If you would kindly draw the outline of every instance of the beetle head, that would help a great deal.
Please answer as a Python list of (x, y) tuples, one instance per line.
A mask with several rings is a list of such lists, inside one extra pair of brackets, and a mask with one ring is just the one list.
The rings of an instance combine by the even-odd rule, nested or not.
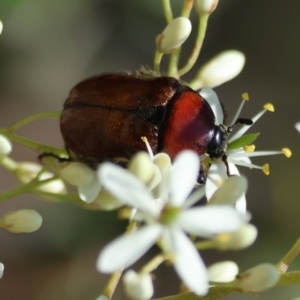
[(215, 125), (213, 131), (213, 136), (207, 148), (207, 152), (212, 159), (221, 157), (225, 155), (225, 151), (227, 147), (229, 133), (227, 129), (222, 124), (220, 125)]

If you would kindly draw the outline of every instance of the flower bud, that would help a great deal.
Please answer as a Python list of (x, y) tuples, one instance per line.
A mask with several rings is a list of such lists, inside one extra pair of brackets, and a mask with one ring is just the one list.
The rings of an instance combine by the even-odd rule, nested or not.
[(154, 166), (149, 156), (146, 152), (137, 152), (139, 153), (135, 154), (129, 162), (128, 166), (128, 170), (146, 184), (151, 180), (154, 174)]
[(101, 189), (100, 193), (98, 195), (94, 200), (93, 202), (87, 204), (85, 207), (92, 209), (102, 210), (106, 210), (108, 211), (117, 209), (124, 205), (122, 202), (121, 202), (107, 191), (105, 189)]
[(199, 72), (196, 77), (199, 82), (198, 85), (200, 87), (207, 86), (212, 88), (220, 85), (236, 77), (240, 73), (244, 66), (245, 62), (245, 57), (243, 53), (239, 51), (235, 50), (230, 50), (222, 52), (213, 58), (201, 68)]
[(1, 20), (0, 23), (0, 36), (3, 30), (3, 24)]
[(2, 263), (0, 263), (0, 280), (3, 276), (4, 270), (4, 264)]
[(239, 270), (237, 264), (231, 261), (222, 261), (224, 262), (219, 262), (212, 265), (208, 267), (208, 273), (209, 281), (218, 282), (229, 282), (233, 281), (238, 273)]
[(125, 273), (123, 280), (126, 295), (131, 299), (136, 300), (146, 300), (151, 298), (153, 294), (153, 285), (152, 280), (150, 274), (139, 274), (132, 270), (130, 270)]
[[(18, 179), (24, 184), (28, 183), (35, 178), (36, 178), (37, 174), (42, 170), (42, 166), (40, 164), (29, 162), (22, 162), (17, 164), (17, 166), (15, 170), (15, 174)], [(58, 179), (56, 179), (40, 186), (36, 189), (45, 192), (61, 194), (66, 193), (66, 190), (65, 185), (62, 180)], [(41, 180), (49, 179), (50, 178), (54, 176), (52, 173), (46, 171), (41, 174), (40, 179)]]
[(237, 287), (241, 289), (242, 291), (250, 293), (259, 293), (276, 285), (280, 277), (280, 275), (276, 267), (271, 264), (265, 263), (254, 267), (237, 276)]
[(81, 186), (86, 185), (92, 181), (95, 174), (95, 172), (88, 166), (87, 165), (80, 162), (71, 162), (64, 166), (63, 166), (60, 172), (60, 177), (67, 182), (75, 186)]
[(300, 133), (300, 122), (297, 122), (295, 125), (296, 130)]
[(184, 17), (178, 17), (180, 18), (173, 19), (167, 26), (162, 33), (157, 36), (156, 39), (157, 50), (163, 53), (171, 53), (182, 45), (190, 35), (192, 27), (191, 23), (189, 19)]
[(193, 3), (195, 3), (195, 7), (196, 11), (200, 14), (211, 14), (216, 8), (218, 4), (219, 0), (197, 0)]
[(239, 250), (247, 247), (251, 245), (255, 240), (257, 236), (257, 229), (254, 225), (250, 224), (246, 224), (246, 225), (241, 226), (239, 230), (235, 232), (229, 233), (224, 233), (217, 235), (214, 239), (217, 245), (217, 249), (222, 250)]
[(16, 211), (5, 214), (1, 221), (1, 227), (11, 233), (29, 233), (33, 232), (37, 230), (41, 227), (42, 223), (42, 218), (40, 214), (34, 210), (28, 209), (24, 209)]
[[(12, 145), (9, 139), (8, 140), (5, 136), (1, 135), (0, 136), (0, 156), (5, 156), (10, 154), (12, 150)], [(1, 32), (1, 27), (0, 29), (0, 34)]]

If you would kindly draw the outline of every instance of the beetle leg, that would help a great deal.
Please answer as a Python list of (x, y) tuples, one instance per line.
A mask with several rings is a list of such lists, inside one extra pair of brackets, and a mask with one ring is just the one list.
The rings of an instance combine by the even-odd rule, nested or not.
[(226, 167), (226, 173), (228, 177), (231, 176), (230, 173), (229, 167), (227, 159), (227, 155), (225, 153), (222, 157), (222, 161), (223, 161)]

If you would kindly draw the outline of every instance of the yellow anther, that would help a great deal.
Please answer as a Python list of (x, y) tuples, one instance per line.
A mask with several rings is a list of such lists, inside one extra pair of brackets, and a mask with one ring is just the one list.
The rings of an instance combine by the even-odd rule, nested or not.
[(249, 146), (244, 146), (244, 151), (249, 153), (254, 152), (255, 148), (255, 145), (247, 145)]
[(274, 104), (268, 103), (263, 106), (265, 110), (267, 110), (271, 112), (274, 112), (275, 110), (273, 105)]
[(263, 171), (265, 175), (269, 175), (270, 174), (269, 165), (270, 164), (266, 164), (262, 166), (262, 171)]
[(291, 150), (288, 148), (284, 148), (281, 150), (284, 155), (288, 158), (290, 158), (292, 154)]
[(242, 96), (243, 100), (248, 101), (249, 101), (249, 94), (246, 92), (242, 94)]
[(144, 135), (143, 137), (142, 135), (141, 140), (146, 143), (147, 141), (147, 139)]

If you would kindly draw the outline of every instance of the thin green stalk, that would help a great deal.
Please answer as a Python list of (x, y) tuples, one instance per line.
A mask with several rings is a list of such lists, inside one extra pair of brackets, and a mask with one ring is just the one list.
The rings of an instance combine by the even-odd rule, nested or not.
[(39, 153), (48, 153), (48, 152), (59, 156), (67, 154), (65, 153), (67, 152), (63, 149), (59, 149), (55, 147), (50, 146), (31, 140), (23, 137), (12, 132), (11, 133), (9, 129), (4, 128), (0, 128), (0, 134), (2, 134), (8, 138), (10, 140), (19, 144), (35, 151)]
[(185, 0), (183, 6), (181, 13), (181, 16), (184, 17), (189, 18), (190, 16), (191, 11), (193, 7), (194, 0)]
[(170, 0), (162, 0), (162, 4), (165, 17), (165, 18), (168, 24), (169, 23), (172, 21), (173, 17), (172, 9), (170, 4)]
[(62, 112), (45, 112), (47, 113), (42, 113), (33, 115), (25, 118), (17, 122), (11, 126), (9, 128), (10, 131), (15, 131), (21, 127), (33, 121), (40, 120), (38, 119), (53, 118), (59, 118), (61, 113)]
[(44, 179), (46, 180), (36, 181), (35, 179), (28, 183), (17, 187), (0, 194), (0, 202), (4, 201), (16, 196), (23, 194), (31, 193), (32, 191), (42, 185), (50, 182), (54, 180), (58, 179), (58, 177), (51, 177), (53, 178)]
[(154, 70), (157, 75), (161, 74), (160, 73), (160, 66), (161, 60), (163, 56), (163, 53), (162, 53), (157, 50), (155, 54), (154, 61)]
[(169, 65), (168, 71), (168, 75), (175, 78), (179, 79), (178, 71), (178, 67), (181, 50), (181, 47), (171, 53)]
[(277, 267), (280, 273), (285, 273), (290, 265), (299, 254), (300, 252), (300, 237), (288, 252), (280, 261), (277, 265)]
[(202, 14), (200, 17), (199, 22), (197, 35), (193, 50), (185, 66), (181, 68), (178, 72), (179, 76), (181, 76), (188, 72), (194, 65), (197, 60), (202, 47), (205, 36), (208, 21), (209, 15), (210, 14)]

